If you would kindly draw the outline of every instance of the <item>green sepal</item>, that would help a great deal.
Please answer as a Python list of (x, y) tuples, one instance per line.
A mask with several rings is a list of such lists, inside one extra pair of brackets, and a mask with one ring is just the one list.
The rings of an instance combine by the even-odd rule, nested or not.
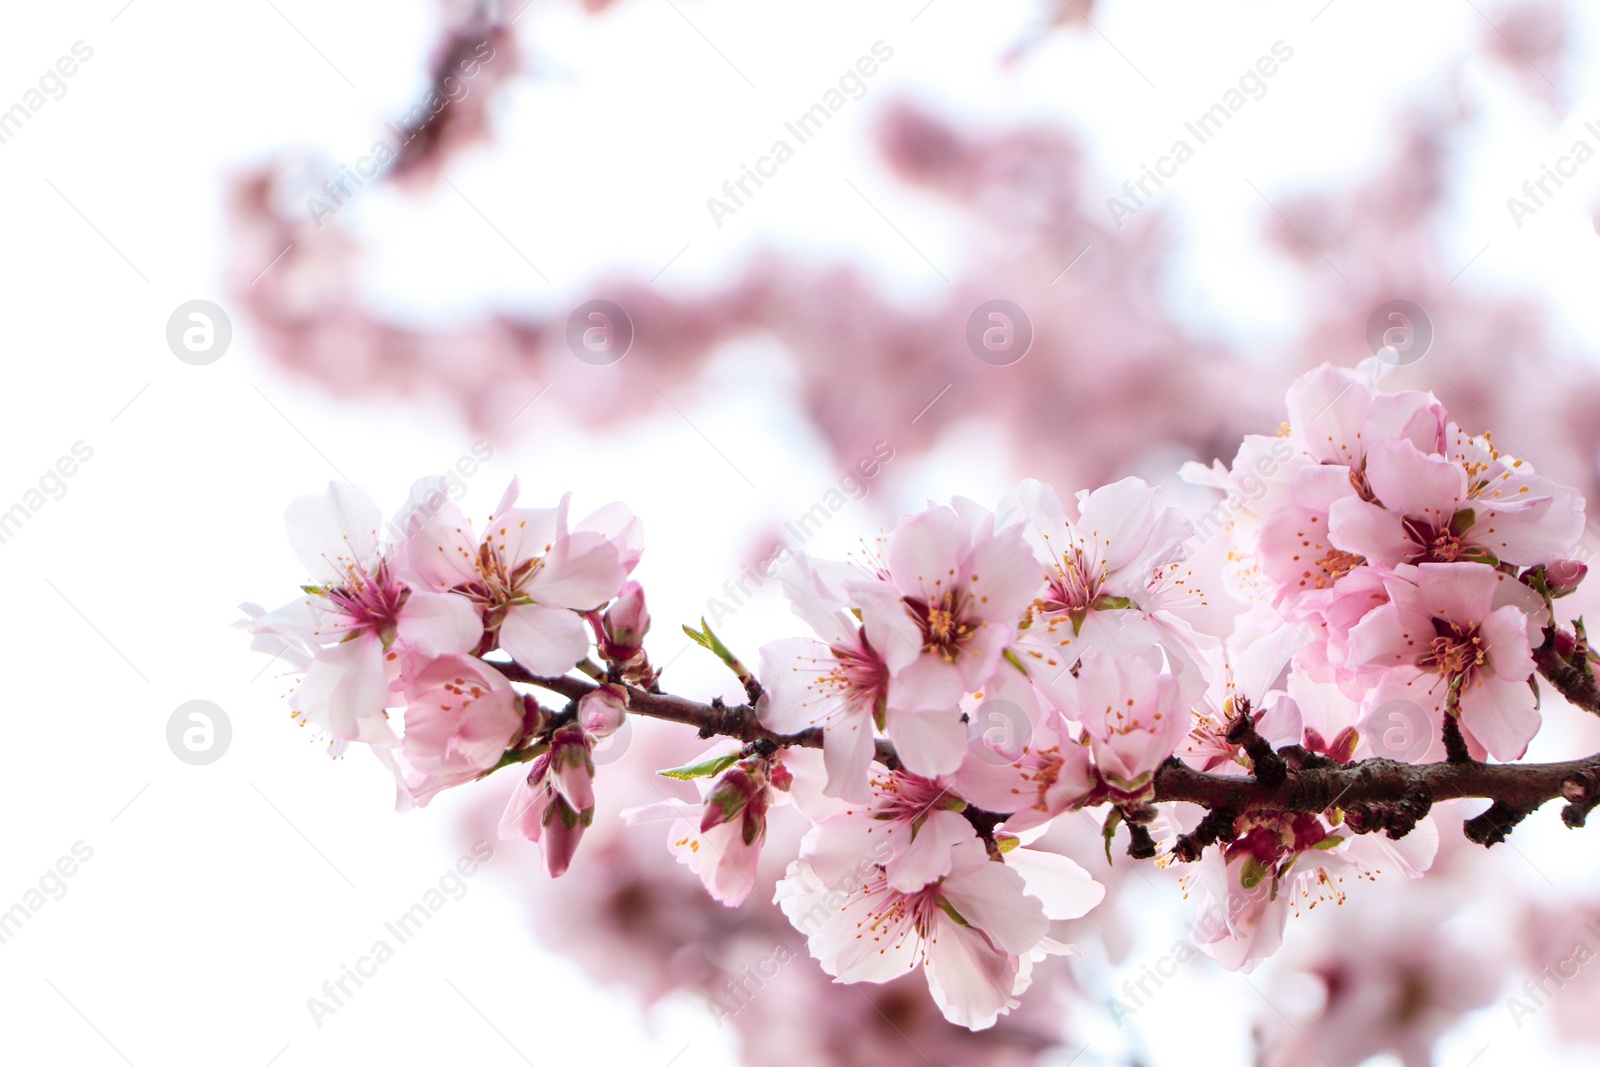
[(1109, 866), (1113, 863), (1111, 849), (1116, 830), (1123, 818), (1121, 810), (1117, 808), (1112, 808), (1103, 825), (1101, 832), (1103, 838), (1106, 858)]

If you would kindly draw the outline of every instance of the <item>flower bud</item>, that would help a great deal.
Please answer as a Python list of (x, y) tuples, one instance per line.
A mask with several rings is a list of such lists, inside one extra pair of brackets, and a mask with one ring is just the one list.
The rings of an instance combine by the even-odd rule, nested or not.
[(580, 814), (592, 811), (594, 804), (593, 784), (594, 766), (590, 755), (592, 742), (577, 723), (569, 723), (555, 731), (550, 738), (551, 747), (548, 755), (548, 774), (551, 787), (557, 795), (564, 799), (573, 811)]
[(1587, 574), (1587, 565), (1581, 561), (1570, 559), (1562, 559), (1549, 564), (1545, 569), (1546, 583), (1552, 597), (1558, 598), (1574, 593)]
[(594, 739), (607, 737), (620, 728), (623, 722), (627, 705), (627, 691), (620, 685), (606, 684), (581, 697), (578, 706), (578, 721), (584, 732)]
[(759, 800), (763, 791), (764, 783), (759, 783), (744, 766), (751, 761), (744, 761), (726, 771), (707, 796), (700, 827), (702, 833), (744, 815), (747, 809)]
[(623, 587), (616, 600), (604, 614), (603, 625), (605, 644), (603, 651), (605, 658), (613, 662), (626, 663), (642, 652), (642, 642), (650, 627), (650, 618), (646, 608), (644, 593), (638, 582), (629, 581)]
[(594, 767), (589, 753), (592, 742), (577, 723), (569, 723), (552, 733), (546, 750), (533, 760), (527, 777), (514, 791), (499, 827), (501, 839), (522, 837), (539, 844), (549, 875), (557, 878), (567, 870), (586, 829), (592, 822), (594, 810), (592, 783)]

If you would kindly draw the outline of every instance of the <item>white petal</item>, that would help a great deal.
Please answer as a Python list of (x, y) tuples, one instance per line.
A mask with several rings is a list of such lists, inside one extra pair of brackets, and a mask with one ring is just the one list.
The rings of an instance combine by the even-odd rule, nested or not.
[(571, 611), (535, 604), (514, 606), (509, 610), (500, 629), (500, 645), (521, 665), (537, 675), (560, 675), (571, 669), (588, 652), (588, 635), (580, 617)]
[(1023, 876), (1027, 894), (1042, 901), (1046, 918), (1053, 920), (1077, 919), (1093, 909), (1105, 897), (1105, 887), (1096, 881), (1079, 865), (1067, 857), (1054, 853), (1018, 847), (1005, 855), (1005, 863)]

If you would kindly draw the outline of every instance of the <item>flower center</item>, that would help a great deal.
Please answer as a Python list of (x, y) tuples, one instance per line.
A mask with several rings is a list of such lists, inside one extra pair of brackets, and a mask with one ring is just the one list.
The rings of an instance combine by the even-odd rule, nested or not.
[(939, 601), (930, 605), (907, 597), (905, 602), (922, 629), (924, 652), (933, 651), (948, 662), (954, 662), (960, 646), (976, 629), (974, 624), (963, 619), (957, 593), (946, 593)]
[(1435, 670), (1445, 679), (1453, 679), (1465, 675), (1486, 662), (1487, 654), (1477, 625), (1463, 627), (1437, 618), (1433, 620), (1436, 633), (1430, 644), (1430, 649), (1417, 660), (1419, 666)]
[(1331, 549), (1316, 561), (1316, 565), (1325, 575), (1319, 578), (1316, 583), (1318, 589), (1338, 580), (1366, 563), (1365, 558), (1358, 554), (1336, 549)]
[(1052, 603), (1047, 603), (1047, 609), (1055, 611), (1086, 611), (1095, 601), (1103, 581), (1103, 576), (1084, 558), (1081, 549), (1074, 548), (1063, 553), (1056, 573), (1050, 580), (1049, 590)]
[(397, 616), (410, 596), (410, 590), (392, 579), (387, 561), (380, 559), (370, 576), (359, 564), (351, 563), (346, 567), (347, 579), (344, 584), (323, 589), (322, 593), (336, 613), (344, 617), (345, 623), (342, 628), (352, 635), (370, 630), (379, 634), (387, 646), (395, 637)]

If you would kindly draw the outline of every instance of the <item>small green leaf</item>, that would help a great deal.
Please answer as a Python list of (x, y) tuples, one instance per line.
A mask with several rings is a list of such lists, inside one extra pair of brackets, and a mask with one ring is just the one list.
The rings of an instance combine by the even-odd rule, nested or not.
[(1132, 601), (1126, 597), (1114, 596), (1107, 594), (1100, 594), (1090, 605), (1091, 610), (1121, 610), (1132, 607)]
[(739, 760), (738, 751), (729, 754), (713, 757), (699, 763), (657, 771), (659, 775), (685, 781), (718, 775)]
[(737, 659), (733, 654), (713, 632), (703, 617), (701, 621), (702, 631), (696, 631), (687, 625), (683, 626), (684, 633), (702, 647), (712, 652), (725, 663), (731, 666), (737, 663)]
[(937, 903), (941, 910), (945, 912), (949, 917), (963, 927), (970, 927), (971, 924), (943, 897), (938, 897)]
[(1463, 508), (1458, 510), (1452, 515), (1449, 525), (1450, 532), (1458, 537), (1464, 534), (1474, 526), (1476, 521), (1476, 512), (1470, 508)]
[(1330, 850), (1336, 847), (1346, 839), (1339, 835), (1329, 835), (1316, 843), (1313, 848), (1317, 850)]
[(1002, 657), (1026, 677), (1027, 675), (1027, 670), (1013, 649), (1007, 647)]
[(1255, 888), (1269, 873), (1268, 869), (1252, 856), (1246, 856), (1241, 872), (1241, 886), (1247, 890)]

